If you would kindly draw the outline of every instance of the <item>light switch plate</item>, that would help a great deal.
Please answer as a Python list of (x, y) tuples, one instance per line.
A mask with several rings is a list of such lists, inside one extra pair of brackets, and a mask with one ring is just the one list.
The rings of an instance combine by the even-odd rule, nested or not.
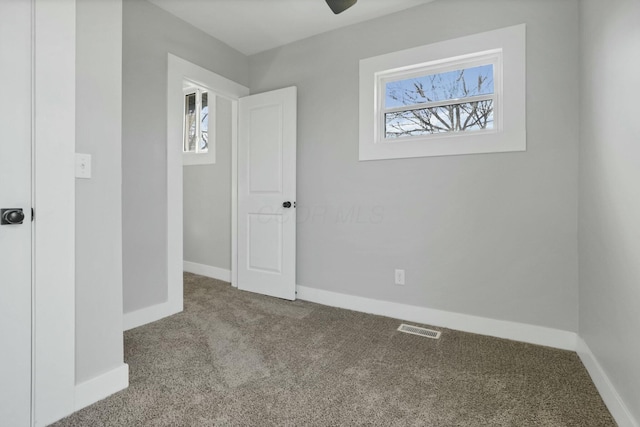
[(75, 153), (75, 174), (76, 178), (89, 179), (91, 178), (91, 161), (92, 163), (91, 155), (89, 154)]

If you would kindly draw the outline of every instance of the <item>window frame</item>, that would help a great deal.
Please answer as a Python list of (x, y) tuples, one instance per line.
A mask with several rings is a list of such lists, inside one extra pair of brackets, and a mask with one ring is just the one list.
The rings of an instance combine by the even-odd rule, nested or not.
[[(494, 121), (492, 129), (474, 130), (468, 132), (479, 133), (496, 133), (500, 131), (502, 122), (502, 49), (494, 49), (489, 51), (480, 52), (461, 57), (443, 59), (375, 73), (376, 125), (374, 136), (376, 143), (390, 143), (394, 144), (412, 139), (430, 139), (444, 137), (457, 137), (462, 134), (455, 132), (446, 132), (424, 135), (409, 136), (391, 139), (386, 137), (386, 114), (393, 112), (432, 108), (491, 99), (495, 102), (493, 109)], [(386, 90), (386, 83), (471, 68), (483, 65), (493, 65), (494, 91), (492, 95), (481, 95), (464, 98), (458, 98), (434, 102), (421, 103), (405, 107), (385, 108)]]
[[(359, 161), (404, 158), (503, 152), (526, 151), (526, 91), (525, 24), (514, 26), (360, 60), (360, 72)], [(386, 94), (385, 86), (386, 82), (468, 68), (493, 63), (494, 73), (494, 129), (475, 130), (467, 132), (449, 132), (385, 139), (386, 129), (384, 102)], [(458, 102), (444, 102), (444, 105), (452, 105)], [(426, 104), (417, 108), (427, 108), (431, 105)]]
[[(216, 164), (216, 106), (217, 94), (209, 88), (188, 81), (184, 81), (183, 85), (182, 108), (182, 130), (181, 147), (183, 161), (183, 165), (187, 166), (209, 164)], [(184, 151), (186, 144), (186, 97), (190, 94), (196, 94), (196, 134), (198, 137), (196, 144), (196, 151)], [(207, 141), (207, 151), (200, 151), (199, 142), (201, 131), (201, 97), (203, 92), (207, 93), (208, 120)]]

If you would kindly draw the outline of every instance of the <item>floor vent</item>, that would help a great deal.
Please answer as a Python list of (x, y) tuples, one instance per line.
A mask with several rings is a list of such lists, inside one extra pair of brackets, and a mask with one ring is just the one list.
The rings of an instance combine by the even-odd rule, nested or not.
[(434, 339), (439, 339), (442, 332), (409, 325), (405, 324), (401, 324), (398, 330), (402, 332), (421, 336)]

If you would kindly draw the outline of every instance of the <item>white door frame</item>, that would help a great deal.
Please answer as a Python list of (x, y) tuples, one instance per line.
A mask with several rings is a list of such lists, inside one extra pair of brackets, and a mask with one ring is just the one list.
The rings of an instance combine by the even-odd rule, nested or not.
[(148, 316), (140, 317), (136, 323), (125, 320), (125, 329), (141, 325), (181, 311), (183, 306), (183, 189), (182, 127), (183, 84), (185, 80), (212, 89), (216, 94), (232, 101), (232, 157), (231, 180), (232, 214), (231, 282), (235, 287), (237, 282), (237, 134), (237, 106), (239, 98), (249, 95), (248, 88), (170, 53), (168, 59), (167, 103), (167, 221), (168, 301)]
[(76, 74), (75, 70), (76, 12), (75, 0), (32, 0), (33, 9), (32, 30), (34, 70), (32, 74), (34, 90), (32, 98), (32, 127), (34, 171), (32, 187), (33, 206), (35, 211), (33, 258), (33, 341), (32, 424), (38, 426), (47, 425), (73, 412), (75, 388), (75, 187), (74, 164), (75, 140), (75, 92)]

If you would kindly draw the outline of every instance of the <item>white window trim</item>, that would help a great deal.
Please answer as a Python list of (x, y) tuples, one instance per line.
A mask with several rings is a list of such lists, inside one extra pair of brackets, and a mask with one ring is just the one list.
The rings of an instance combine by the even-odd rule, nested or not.
[[(185, 106), (184, 108), (185, 97), (182, 98), (183, 124), (183, 137), (182, 141), (183, 153), (183, 165), (186, 166), (212, 164), (216, 164), (216, 101), (218, 96), (214, 91), (209, 88), (188, 80), (184, 80), (184, 96), (190, 93), (194, 93), (198, 91), (207, 92), (209, 97), (208, 102), (208, 107), (209, 113), (208, 118), (209, 122), (208, 129), (208, 148), (207, 152), (185, 152), (184, 147), (185, 123), (184, 116)], [(195, 134), (200, 135), (200, 124), (196, 123), (197, 129)], [(198, 110), (201, 107), (197, 105)]]
[[(467, 154), (526, 151), (526, 77), (525, 38), (526, 26), (523, 24), (511, 27), (423, 46), (366, 59), (360, 60), (360, 111), (359, 160), (373, 160)], [(457, 64), (473, 61), (474, 56), (502, 52), (502, 66), (498, 63), (494, 68), (496, 100), (499, 105), (493, 115), (496, 122), (494, 130), (439, 134), (402, 138), (391, 141), (382, 139), (382, 124), (377, 118), (381, 116), (383, 97), (379, 92), (380, 83), (389, 76), (404, 73), (411, 74), (411, 70), (418, 68), (423, 70), (434, 66), (440, 73), (449, 63), (453, 67)], [(503, 82), (500, 86), (499, 76)]]

